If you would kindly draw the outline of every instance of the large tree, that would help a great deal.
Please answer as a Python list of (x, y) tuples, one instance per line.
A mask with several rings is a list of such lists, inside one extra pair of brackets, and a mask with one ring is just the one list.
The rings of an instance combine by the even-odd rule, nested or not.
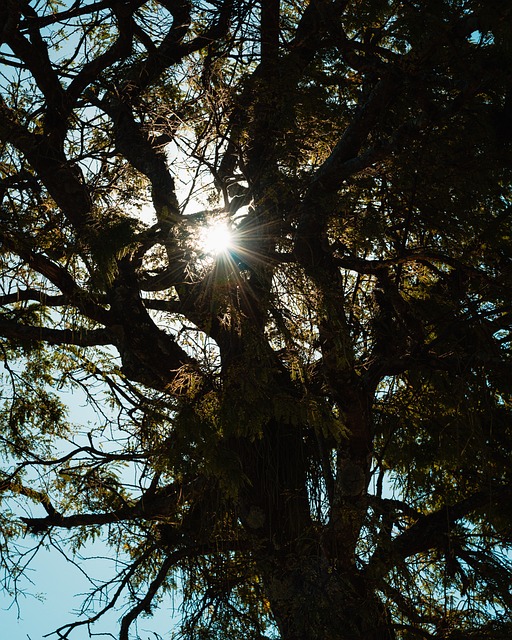
[[(183, 632), (187, 638), (279, 638), (287, 640), (483, 639), (510, 638), (512, 515), (511, 331), (512, 327), (512, 4), (500, 0), (5, 0), (0, 6), (0, 197), (0, 356), (2, 363), (0, 559), (6, 588), (15, 594), (25, 560), (15, 546), (19, 535), (68, 544), (70, 557), (93, 537), (107, 540), (122, 567), (90, 599), (104, 604), (57, 632), (63, 639), (113, 606), (125, 607), (118, 638), (128, 640), (131, 623), (175, 587), (183, 592)], [(72, 390), (96, 408), (97, 420), (80, 426), (64, 406)], [(231, 234), (228, 246), (214, 252), (205, 242), (223, 223)]]

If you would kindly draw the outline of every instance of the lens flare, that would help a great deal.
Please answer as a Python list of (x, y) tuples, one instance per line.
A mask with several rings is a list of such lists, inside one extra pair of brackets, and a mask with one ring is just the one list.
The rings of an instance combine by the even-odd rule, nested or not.
[(218, 221), (201, 230), (199, 240), (201, 248), (206, 255), (219, 255), (227, 252), (232, 246), (232, 234), (230, 229), (226, 222), (222, 221)]

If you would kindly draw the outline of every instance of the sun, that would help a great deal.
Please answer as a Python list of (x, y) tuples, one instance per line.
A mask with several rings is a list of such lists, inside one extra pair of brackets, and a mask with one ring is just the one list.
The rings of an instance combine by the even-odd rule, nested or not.
[(203, 252), (208, 255), (218, 256), (227, 252), (232, 246), (232, 233), (228, 224), (224, 221), (217, 221), (200, 230), (199, 243)]

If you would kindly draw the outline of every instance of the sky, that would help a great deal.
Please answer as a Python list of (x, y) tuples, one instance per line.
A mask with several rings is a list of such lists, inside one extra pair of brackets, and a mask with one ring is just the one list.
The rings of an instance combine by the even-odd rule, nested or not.
[[(79, 608), (90, 585), (78, 568), (68, 563), (56, 550), (46, 551), (41, 549), (31, 567), (30, 579), (34, 584), (24, 583), (31, 595), (19, 599), (19, 609), (4, 595), (0, 596), (0, 638), (12, 640), (41, 640), (57, 628), (76, 619), (74, 612)], [(166, 640), (170, 637), (170, 633), (176, 626), (172, 602), (166, 601), (156, 612), (154, 618), (140, 618), (137, 628), (133, 623), (133, 638), (140, 640), (157, 640), (160, 636)], [(118, 638), (120, 612), (109, 613), (91, 628), (97, 638)], [(108, 568), (112, 569), (112, 564), (103, 558), (80, 563), (82, 567), (94, 577), (109, 576)], [(90, 637), (85, 626), (74, 631), (70, 636), (70, 640), (84, 640)], [(88, 554), (101, 556), (105, 554), (106, 548), (102, 543), (88, 546)], [(57, 639), (58, 635), (50, 635), (50, 639)]]
[[(0, 587), (0, 640), (41, 640), (60, 626), (77, 620), (77, 612), (91, 586), (84, 573), (98, 580), (107, 579), (115, 575), (115, 561), (109, 559), (113, 551), (99, 539), (80, 550), (83, 560), (77, 560), (78, 567), (67, 561), (57, 548), (39, 549), (28, 570), (20, 582), (20, 588), (27, 595), (20, 595), (17, 605)], [(169, 640), (173, 629), (177, 630), (177, 604), (167, 599), (156, 609), (153, 618), (142, 618), (131, 625), (133, 640)], [(82, 425), (93, 425), (98, 419), (93, 409), (86, 404), (84, 396), (75, 391), (71, 397), (68, 393), (63, 399), (69, 408), (69, 420)], [(108, 613), (92, 627), (95, 639), (118, 638), (121, 614), (119, 610)], [(39, 536), (28, 535), (18, 542), (20, 547), (28, 551), (40, 541)], [(68, 640), (86, 640), (90, 637), (85, 626), (73, 631)], [(50, 640), (58, 639), (58, 635), (49, 635)]]

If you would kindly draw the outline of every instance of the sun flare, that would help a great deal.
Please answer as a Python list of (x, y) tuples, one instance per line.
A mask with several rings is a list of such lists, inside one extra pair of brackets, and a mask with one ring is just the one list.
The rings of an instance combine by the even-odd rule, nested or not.
[(202, 249), (207, 255), (219, 255), (227, 252), (232, 247), (232, 233), (227, 223), (223, 221), (218, 221), (204, 228), (200, 233), (200, 237), (199, 241)]

